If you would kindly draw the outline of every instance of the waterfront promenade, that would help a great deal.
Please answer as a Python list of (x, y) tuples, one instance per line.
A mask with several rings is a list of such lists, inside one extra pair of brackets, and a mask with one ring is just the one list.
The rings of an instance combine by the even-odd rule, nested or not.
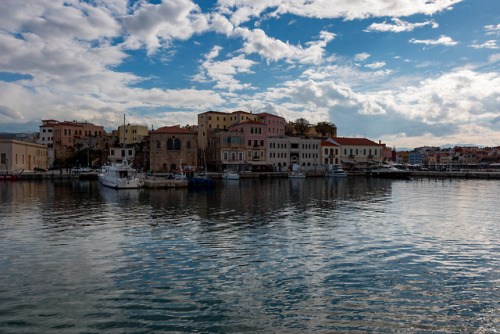
[[(473, 179), (500, 179), (500, 170), (462, 170), (460, 171), (411, 171), (410, 178), (450, 178)], [(18, 176), (18, 180), (75, 179), (90, 180), (97, 179), (97, 172), (81, 173), (72, 173), (65, 170), (57, 171), (33, 172), (25, 172)], [(161, 174), (149, 176), (143, 173), (139, 173), (139, 177), (144, 180), (145, 186), (149, 188), (170, 187), (179, 187), (188, 186), (177, 180), (167, 180), (167, 174)], [(248, 173), (240, 173), (240, 178), (259, 178), (263, 179), (272, 178), (286, 178), (288, 174), (279, 172), (257, 173)], [(221, 179), (223, 173), (213, 172), (209, 172), (208, 176), (215, 179)], [(360, 171), (348, 172), (348, 176), (367, 176), (365, 172)], [(306, 175), (309, 177), (324, 177), (324, 172), (311, 172)]]

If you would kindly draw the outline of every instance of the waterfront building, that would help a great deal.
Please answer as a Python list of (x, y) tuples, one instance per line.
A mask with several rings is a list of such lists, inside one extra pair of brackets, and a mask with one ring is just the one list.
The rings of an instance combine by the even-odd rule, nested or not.
[(211, 167), (215, 170), (223, 171), (226, 170), (233, 170), (238, 171), (249, 170), (250, 166), (249, 167), (246, 161), (246, 148), (245, 135), (242, 133), (227, 131), (222, 131), (215, 133), (215, 165)]
[(148, 131), (148, 127), (144, 125), (132, 125), (128, 124), (126, 125), (122, 125), (118, 127), (118, 131), (119, 143), (121, 145), (129, 145), (134, 144), (141, 143), (143, 139), (149, 135)]
[(0, 173), (7, 171), (11, 172), (14, 171), (32, 171), (36, 169), (48, 169), (48, 148), (46, 145), (13, 139), (0, 139)]
[(305, 171), (317, 171), (324, 170), (324, 167), (321, 162), (321, 140), (308, 138), (283, 136), (267, 137), (267, 162), (273, 166), (274, 170), (279, 171), (290, 171), (293, 165), (298, 165)]
[(337, 144), (326, 140), (322, 140), (321, 142), (322, 160), (323, 164), (329, 169), (329, 166), (336, 164), (340, 164), (340, 146)]
[(409, 152), (409, 163), (413, 165), (422, 165), (423, 163), (423, 156), (421, 152), (415, 151), (411, 151), (413, 152)]
[(75, 121), (69, 122), (66, 121), (62, 122), (55, 120), (43, 120), (40, 129), (40, 134), (38, 143), (48, 146), (49, 164), (51, 167), (55, 160), (65, 160), (74, 156), (76, 143), (80, 139), (84, 138), (101, 136), (106, 134), (103, 127), (86, 122), (79, 122)]
[(377, 164), (381, 164), (383, 160), (382, 150), (384, 146), (381, 142), (377, 143), (365, 138), (332, 137), (326, 140), (340, 146), (340, 161), (344, 168), (349, 169), (362, 169)]
[(261, 122), (255, 121), (247, 121), (240, 123), (238, 123), (230, 127), (228, 132), (243, 135), (245, 143), (246, 157), (247, 162), (257, 161), (264, 161), (266, 156), (265, 154), (266, 146), (266, 135), (267, 125)]
[(109, 150), (109, 154), (107, 159), (109, 163), (113, 164), (118, 163), (123, 163), (125, 159), (129, 164), (132, 164), (135, 160), (135, 149), (136, 148), (128, 146), (130, 147), (111, 147)]
[(150, 170), (153, 172), (166, 172), (186, 167), (195, 168), (198, 166), (198, 141), (197, 132), (176, 126), (164, 127), (150, 132)]
[(242, 122), (251, 121), (258, 121), (259, 117), (255, 114), (242, 111), (237, 111), (230, 113), (214, 111), (209, 111), (198, 114), (198, 147), (201, 149), (205, 149), (209, 146), (209, 141), (213, 133), (222, 130), (227, 130), (231, 126)]
[(259, 113), (257, 115), (261, 122), (267, 125), (266, 126), (265, 133), (266, 137), (275, 136), (285, 135), (285, 126), (286, 122), (284, 118), (273, 114), (267, 113)]

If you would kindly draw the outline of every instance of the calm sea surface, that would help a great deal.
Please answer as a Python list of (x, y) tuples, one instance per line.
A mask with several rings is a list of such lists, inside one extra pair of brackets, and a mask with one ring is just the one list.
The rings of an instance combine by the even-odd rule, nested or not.
[(331, 332), (486, 333), (500, 332), (500, 181), (474, 180), (422, 180), (398, 181), (357, 178), (343, 180), (303, 179), (219, 181), (215, 189), (210, 191), (166, 190), (115, 190), (104, 188), (94, 181), (61, 181), (0, 183), (0, 333), (154, 333), (158, 332), (223, 333), (254, 332), (274, 333)]

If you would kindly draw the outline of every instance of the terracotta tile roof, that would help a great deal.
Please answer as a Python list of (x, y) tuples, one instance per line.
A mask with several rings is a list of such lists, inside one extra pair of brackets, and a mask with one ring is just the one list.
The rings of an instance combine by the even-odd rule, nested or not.
[(383, 144), (379, 144), (375, 142), (365, 138), (356, 138), (336, 137), (331, 137), (332, 140), (340, 145), (345, 146), (383, 146)]
[(272, 117), (283, 118), (283, 117), (273, 114), (265, 112), (256, 114), (257, 116), (262, 117), (270, 116)]
[(152, 134), (159, 134), (163, 133), (168, 134), (198, 134), (196, 133), (198, 132), (187, 129), (178, 127), (179, 126), (172, 126), (168, 127), (163, 127), (156, 130), (149, 132)]
[(325, 140), (322, 140), (321, 142), (321, 146), (336, 146), (334, 147), (340, 146), (336, 144)]

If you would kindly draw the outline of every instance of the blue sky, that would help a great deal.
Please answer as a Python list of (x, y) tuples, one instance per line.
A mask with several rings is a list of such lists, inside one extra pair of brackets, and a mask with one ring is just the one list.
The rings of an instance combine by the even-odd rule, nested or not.
[(453, 144), (500, 145), (500, 0), (230, 0), (208, 1), (174, 0), (155, 1), (99, 0), (87, 1), (65, 0), (2, 0), (0, 4), (0, 131), (37, 131), (42, 119), (89, 121), (115, 129), (126, 115), (128, 122), (157, 127), (179, 124), (196, 124), (196, 114), (209, 110), (271, 112), (292, 120), (303, 117), (313, 123), (328, 121), (336, 123), (339, 136), (362, 136), (398, 147)]

